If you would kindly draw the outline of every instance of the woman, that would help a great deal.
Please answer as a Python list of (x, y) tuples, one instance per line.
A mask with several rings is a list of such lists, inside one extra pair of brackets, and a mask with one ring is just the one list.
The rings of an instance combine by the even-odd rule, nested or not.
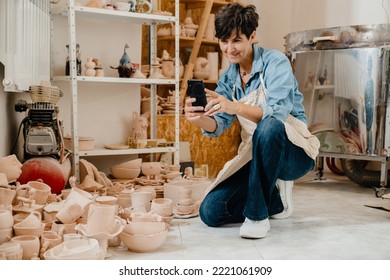
[[(200, 207), (200, 217), (207, 226), (217, 227), (227, 223), (243, 223), (240, 228), (240, 236), (244, 238), (264, 238), (270, 229), (269, 217), (282, 219), (292, 215), (292, 182), (313, 169), (319, 146), (319, 140), (307, 130), (303, 104), (303, 97), (299, 90), (288, 59), (284, 54), (275, 50), (264, 49), (254, 44), (259, 17), (253, 5), (243, 6), (235, 2), (225, 7), (216, 15), (215, 26), (220, 48), (231, 64), (221, 76), (214, 91), (205, 89), (212, 99), (204, 108), (193, 106), (194, 98), (188, 98), (185, 103), (185, 116), (192, 123), (198, 125), (205, 136), (216, 137), (222, 134), (232, 123), (236, 116), (242, 128), (241, 133), (242, 142), (238, 150), (238, 155), (226, 164), (206, 192), (207, 193)], [(205, 112), (195, 112), (201, 108)]]

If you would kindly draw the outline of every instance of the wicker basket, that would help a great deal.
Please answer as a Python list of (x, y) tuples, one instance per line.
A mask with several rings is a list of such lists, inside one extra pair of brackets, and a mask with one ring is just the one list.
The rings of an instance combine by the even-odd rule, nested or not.
[(30, 86), (29, 91), (32, 102), (46, 102), (54, 104), (56, 104), (61, 96), (63, 95), (61, 90), (60, 89), (56, 87), (38, 86)]

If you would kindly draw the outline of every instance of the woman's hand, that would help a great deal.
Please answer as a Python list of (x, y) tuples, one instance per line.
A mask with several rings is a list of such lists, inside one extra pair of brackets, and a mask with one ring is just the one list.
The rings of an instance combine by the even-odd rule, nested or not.
[(204, 108), (201, 106), (192, 106), (192, 103), (196, 101), (196, 98), (193, 98), (189, 97), (185, 99), (184, 113), (187, 120), (191, 122), (195, 122), (200, 119), (201, 116), (204, 115)]
[(208, 103), (205, 108), (205, 115), (211, 116), (217, 113), (221, 112), (225, 112), (229, 114), (237, 114), (239, 104), (236, 102), (231, 101), (215, 92), (207, 89), (205, 89), (206, 93), (210, 95), (212, 99)]

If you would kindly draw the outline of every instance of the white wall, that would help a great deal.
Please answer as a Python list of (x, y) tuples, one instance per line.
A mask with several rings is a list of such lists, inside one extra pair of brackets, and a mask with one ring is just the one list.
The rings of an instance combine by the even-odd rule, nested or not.
[(260, 16), (260, 25), (257, 34), (257, 38), (262, 46), (269, 48), (275, 48), (284, 51), (284, 36), (292, 32), (301, 31), (320, 28), (355, 25), (389, 23), (390, 5), (390, 0), (292, 0), (288, 1), (284, 0), (249, 0), (246, 2), (256, 5)]

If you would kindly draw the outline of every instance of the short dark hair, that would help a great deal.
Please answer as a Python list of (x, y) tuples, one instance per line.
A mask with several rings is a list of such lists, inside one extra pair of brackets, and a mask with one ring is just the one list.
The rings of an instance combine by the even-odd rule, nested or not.
[(242, 6), (241, 4), (237, 3), (232, 3), (222, 8), (217, 14), (215, 20), (216, 37), (219, 39), (226, 39), (230, 37), (233, 31), (237, 31), (237, 35), (242, 34), (246, 35), (247, 39), (255, 31), (258, 26), (259, 16), (256, 12), (256, 7), (253, 5)]

